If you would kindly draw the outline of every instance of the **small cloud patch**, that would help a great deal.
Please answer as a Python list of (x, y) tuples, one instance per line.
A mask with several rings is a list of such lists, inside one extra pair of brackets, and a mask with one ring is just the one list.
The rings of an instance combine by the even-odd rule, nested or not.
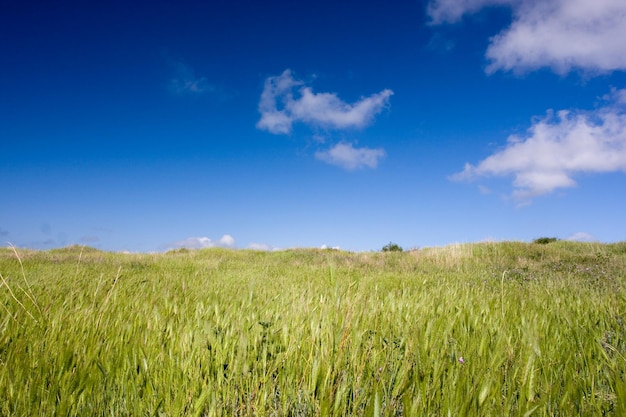
[(215, 86), (211, 85), (205, 77), (200, 77), (196, 76), (194, 70), (190, 67), (182, 63), (178, 62), (173, 64), (175, 68), (175, 76), (169, 81), (169, 89), (174, 93), (180, 95), (189, 94), (194, 95), (198, 95), (213, 92), (216, 90)]
[(169, 245), (169, 249), (177, 249), (182, 248), (195, 249), (199, 249), (215, 247), (223, 247), (230, 248), (235, 246), (235, 239), (231, 235), (225, 234), (219, 240), (215, 241), (207, 237), (190, 237), (173, 243)]
[(262, 243), (251, 242), (248, 246), (248, 249), (262, 251), (272, 251), (279, 250), (268, 244)]
[(337, 166), (349, 171), (364, 168), (376, 168), (379, 162), (386, 154), (383, 148), (377, 148), (355, 147), (349, 143), (340, 143), (324, 151), (319, 151), (315, 153), (316, 158), (329, 164)]
[(584, 232), (578, 232), (565, 239), (571, 241), (587, 242), (591, 242), (596, 240), (591, 234)]

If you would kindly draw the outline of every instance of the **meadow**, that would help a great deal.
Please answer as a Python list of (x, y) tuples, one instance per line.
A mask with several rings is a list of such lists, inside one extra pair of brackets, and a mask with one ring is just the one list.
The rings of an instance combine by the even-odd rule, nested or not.
[(344, 251), (304, 249), (269, 252), (218, 249), (180, 250), (157, 254), (122, 254), (75, 246), (57, 250), (41, 251), (0, 248), (0, 416), (603, 416), (626, 416), (626, 243), (604, 244), (557, 241), (549, 244), (513, 242), (463, 244), (405, 252), (348, 253)]

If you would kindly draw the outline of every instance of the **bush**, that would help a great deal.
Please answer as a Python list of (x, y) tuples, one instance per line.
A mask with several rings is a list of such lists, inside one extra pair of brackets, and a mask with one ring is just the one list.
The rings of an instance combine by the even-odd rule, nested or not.
[(533, 240), (533, 243), (540, 244), (548, 244), (554, 242), (556, 242), (558, 239), (554, 237), (542, 237)]
[(385, 252), (401, 252), (404, 250), (400, 246), (394, 243), (390, 242), (382, 248), (382, 251)]

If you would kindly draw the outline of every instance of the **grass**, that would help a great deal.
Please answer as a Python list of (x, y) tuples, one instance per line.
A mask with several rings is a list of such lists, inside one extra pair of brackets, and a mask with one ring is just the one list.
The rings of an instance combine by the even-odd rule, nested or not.
[(218, 249), (173, 251), (163, 254), (114, 254), (80, 246), (48, 251), (0, 249), (0, 416), (60, 415), (133, 416), (568, 416), (626, 415), (626, 243), (602, 244), (557, 241), (546, 245), (511, 242), (458, 245), (399, 253), (351, 253), (329, 250), (292, 250), (269, 253)]

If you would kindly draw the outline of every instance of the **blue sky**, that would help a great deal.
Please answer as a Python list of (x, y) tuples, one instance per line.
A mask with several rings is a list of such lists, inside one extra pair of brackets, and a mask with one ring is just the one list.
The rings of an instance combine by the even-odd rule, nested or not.
[(391, 241), (408, 248), (490, 240), (530, 240), (542, 236), (610, 242), (626, 238), (626, 5), (622, 0), (521, 0), (275, 1), (271, 2), (158, 0), (121, 2), (13, 2), (0, 5), (0, 37), (3, 41), (0, 71), (0, 173), (3, 191), (0, 212), (0, 240), (21, 247), (44, 249), (79, 244), (115, 251), (148, 252), (174, 248), (219, 246), (262, 249), (329, 246), (356, 251), (378, 250)]

